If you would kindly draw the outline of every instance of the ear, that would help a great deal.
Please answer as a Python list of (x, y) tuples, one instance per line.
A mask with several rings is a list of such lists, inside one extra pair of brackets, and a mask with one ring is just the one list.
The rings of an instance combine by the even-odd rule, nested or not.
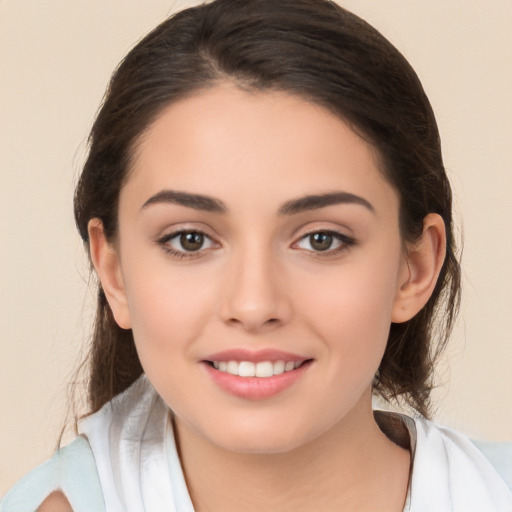
[(127, 299), (118, 251), (112, 242), (111, 244), (106, 238), (102, 221), (97, 218), (89, 220), (88, 229), (91, 258), (96, 271), (117, 324), (124, 329), (131, 329), (131, 324)]
[(392, 312), (392, 322), (397, 323), (408, 321), (420, 311), (429, 299), (434, 289), (445, 258), (446, 246), (446, 234), (444, 222), (441, 216), (437, 214), (429, 214), (424, 218), (422, 236), (418, 241), (407, 245), (405, 259), (399, 280), (399, 285)]

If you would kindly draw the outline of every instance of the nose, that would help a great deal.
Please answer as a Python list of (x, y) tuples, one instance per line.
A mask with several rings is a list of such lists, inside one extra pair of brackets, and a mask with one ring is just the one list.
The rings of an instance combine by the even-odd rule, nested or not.
[(255, 333), (273, 329), (288, 322), (291, 316), (291, 304), (288, 298), (290, 291), (287, 286), (284, 274), (275, 260), (263, 251), (251, 250), (247, 249), (230, 259), (223, 286), (222, 299), (220, 307), (220, 313), (223, 321), (229, 324), (240, 327), (249, 332)]

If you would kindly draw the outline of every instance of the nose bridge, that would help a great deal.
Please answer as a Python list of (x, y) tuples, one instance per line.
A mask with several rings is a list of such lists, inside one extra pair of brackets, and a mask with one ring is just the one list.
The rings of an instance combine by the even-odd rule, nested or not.
[(227, 263), (227, 273), (221, 309), (221, 314), (224, 321), (243, 326), (246, 330), (253, 331), (281, 324), (288, 319), (290, 310), (282, 275), (279, 271), (279, 266), (278, 256), (272, 248), (252, 238), (247, 243), (234, 249)]

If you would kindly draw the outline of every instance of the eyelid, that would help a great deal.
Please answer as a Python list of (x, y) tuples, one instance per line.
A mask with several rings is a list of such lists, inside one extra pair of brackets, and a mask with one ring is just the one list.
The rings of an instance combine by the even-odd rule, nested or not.
[[(212, 249), (220, 246), (219, 242), (212, 236), (202, 229), (193, 227), (181, 227), (158, 237), (156, 240), (157, 245), (161, 246), (164, 251), (174, 257), (179, 259), (194, 258), (203, 256), (205, 252), (207, 252)], [(180, 236), (188, 233), (193, 233), (202, 235), (206, 239), (210, 241), (210, 246), (193, 251), (181, 250), (174, 248), (170, 243), (171, 241)]]
[(201, 222), (197, 222), (193, 220), (186, 220), (179, 222), (166, 224), (154, 232), (153, 239), (156, 243), (166, 239), (168, 240), (174, 236), (184, 233), (200, 233), (218, 243), (219, 237), (214, 229), (208, 224)]
[[(337, 254), (346, 250), (357, 243), (355, 238), (340, 231), (332, 228), (325, 228), (320, 227), (311, 229), (301, 234), (290, 247), (305, 251), (316, 257), (328, 257)], [(322, 251), (318, 250), (296, 247), (299, 243), (311, 236), (320, 233), (327, 234), (333, 236), (339, 243), (336, 247), (327, 249)]]

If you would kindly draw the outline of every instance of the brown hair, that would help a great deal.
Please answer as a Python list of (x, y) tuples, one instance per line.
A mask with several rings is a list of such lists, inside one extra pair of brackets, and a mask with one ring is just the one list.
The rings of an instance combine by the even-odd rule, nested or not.
[[(379, 33), (364, 21), (329, 0), (216, 0), (211, 3), (183, 10), (162, 23), (133, 48), (114, 73), (89, 139), (90, 150), (75, 193), (75, 218), (80, 233), (88, 249), (87, 221), (96, 217), (102, 220), (107, 238), (114, 239), (117, 231), (117, 211), (120, 191), (129, 173), (131, 156), (140, 137), (165, 106), (225, 79), (254, 91), (276, 90), (285, 91), (322, 106), (338, 115), (378, 150), (385, 176), (398, 192), (400, 199), (400, 225), (404, 241), (415, 241), (421, 234), (425, 215), (433, 212), (443, 216), (447, 234), (447, 254), (436, 287), (426, 306), (411, 321), (392, 325), (386, 350), (374, 383), (374, 390), (387, 400), (401, 398), (424, 415), (428, 415), (433, 366), (448, 338), (459, 305), (460, 271), (454, 251), (451, 190), (444, 169), (437, 125), (430, 105), (417, 76), (403, 56)], [(143, 371), (136, 352), (131, 331), (123, 330), (116, 324), (102, 289), (98, 284), (97, 315), (89, 358), (90, 365), (89, 398), (91, 411), (95, 411), (137, 379)]]

